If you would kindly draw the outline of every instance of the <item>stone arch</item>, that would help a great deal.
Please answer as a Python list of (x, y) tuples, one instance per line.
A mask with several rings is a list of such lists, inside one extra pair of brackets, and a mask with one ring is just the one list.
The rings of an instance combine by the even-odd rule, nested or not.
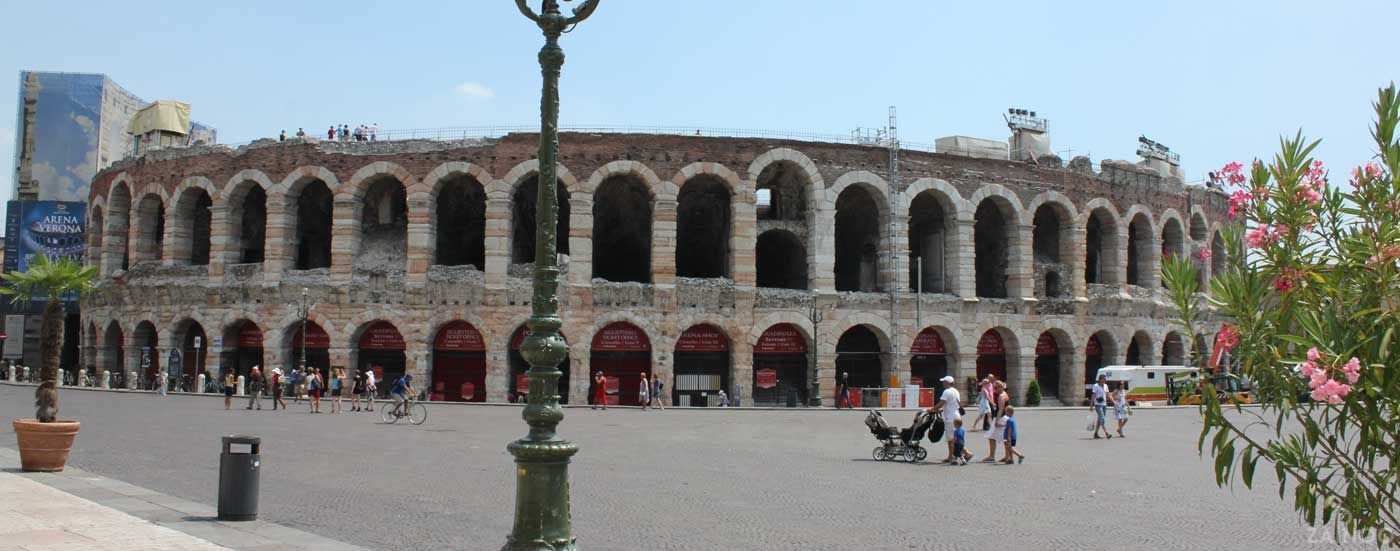
[(162, 259), (167, 214), (168, 196), (159, 184), (149, 184), (135, 197), (133, 213), (136, 223), (131, 225), (131, 265), (142, 262), (158, 262)]
[(1185, 256), (1188, 250), (1186, 246), (1187, 239), (1186, 226), (1179, 214), (1176, 210), (1168, 208), (1158, 218), (1159, 223), (1156, 232), (1159, 238), (1163, 260), (1171, 256)]
[(807, 289), (810, 281), (807, 262), (807, 253), (800, 237), (786, 229), (777, 228), (766, 231), (759, 235), (755, 241), (755, 256), (756, 286), (764, 288)]
[(661, 180), (649, 167), (640, 161), (622, 160), (616, 160), (607, 163), (595, 170), (584, 184), (581, 191), (585, 193), (596, 193), (597, 187), (610, 178), (621, 176), (629, 176), (637, 178), (644, 186), (653, 200), (665, 197), (673, 199), (678, 188), (669, 182)]
[(1066, 298), (1074, 295), (1074, 287), (1077, 245), (1075, 225), (1079, 215), (1070, 200), (1058, 192), (1046, 191), (1033, 198), (1025, 213), (1028, 219), (1022, 221), (1032, 225), (1032, 256), (1034, 280), (1034, 295), (1039, 298)]
[(91, 201), (87, 214), (86, 228), (88, 228), (85, 258), (85, 265), (97, 267), (100, 272), (103, 268), (104, 251), (103, 242), (106, 229), (105, 202), (104, 198), (99, 196)]
[(1160, 252), (1155, 231), (1157, 226), (1149, 209), (1143, 205), (1135, 204), (1129, 208), (1124, 217), (1127, 221), (1125, 249), (1126, 264), (1125, 269), (1125, 283), (1151, 289), (1158, 286), (1158, 273), (1160, 269)]
[(217, 233), (223, 237), (223, 261), (225, 265), (247, 263), (258, 263), (265, 260), (268, 247), (267, 239), (270, 208), (276, 200), (276, 186), (262, 171), (250, 169), (241, 171), (228, 181), (216, 205), (223, 213), (223, 224)]
[[(535, 247), (535, 210), (538, 188), (539, 159), (532, 159), (515, 165), (507, 174), (488, 190), (488, 196), (492, 199), (508, 199), (509, 207), (499, 215), (504, 217), (505, 227), (509, 228), (510, 250), (509, 262), (517, 264), (533, 262)], [(569, 255), (572, 251), (571, 240), (575, 221), (588, 221), (587, 201), (579, 201), (577, 205), (571, 198), (583, 196), (582, 186), (564, 165), (556, 165), (556, 198), (558, 210), (556, 224), (557, 254)], [(488, 206), (488, 218), (493, 215)]]
[(765, 169), (772, 165), (779, 163), (787, 163), (798, 168), (808, 185), (807, 197), (808, 201), (807, 210), (812, 211), (817, 211), (817, 203), (826, 185), (819, 169), (811, 159), (799, 151), (787, 148), (774, 148), (756, 157), (750, 164), (748, 170), (750, 181), (759, 182)]
[[(889, 386), (886, 379), (897, 370), (897, 366), (892, 365), (891, 343), (888, 332), (883, 328), (871, 323), (856, 322), (840, 328), (836, 333), (836, 339), (832, 346), (834, 353), (834, 372), (837, 389), (844, 382), (855, 388), (883, 388)], [(856, 373), (854, 377), (845, 378), (852, 372)], [(874, 342), (867, 341), (874, 336)]]
[(464, 162), (449, 162), (438, 166), (407, 192), (411, 219), (427, 220), (426, 233), (433, 242), (431, 264), (454, 266), (459, 265), (473, 265), (479, 270), (485, 271), (487, 223), (489, 190), (495, 182), (489, 172), (478, 166)]
[(659, 345), (665, 342), (663, 332), (651, 321), (645, 317), (628, 312), (610, 312), (595, 317), (594, 321), (587, 334), (578, 337), (579, 342), (583, 343), (591, 349), (591, 344), (595, 335), (605, 327), (615, 322), (624, 322), (635, 326), (644, 332), (651, 344), (653, 352), (653, 362), (655, 362)]
[[(1042, 324), (1043, 331), (1037, 335), (1032, 352), (1034, 363), (1032, 374), (1040, 384), (1042, 396), (1046, 398), (1057, 397), (1073, 397), (1075, 385), (1076, 365), (1083, 353), (1076, 353), (1078, 342), (1072, 327), (1060, 323), (1055, 324)], [(1055, 341), (1057, 351), (1055, 360), (1043, 359), (1039, 353), (1039, 339), (1048, 332)]]
[(1186, 334), (1177, 330), (1167, 330), (1163, 336), (1162, 343), (1161, 365), (1190, 365), (1190, 345), (1189, 340)]
[[(964, 354), (976, 359), (976, 364), (969, 370), (964, 369), (964, 374), (974, 376), (980, 379), (985, 373), (995, 373), (997, 369), (997, 358), (993, 355), (981, 355), (979, 350), (982, 339), (986, 333), (993, 332), (999, 337), (1003, 347), (1003, 353), (1000, 360), (1004, 376), (998, 377), (1007, 383), (1007, 391), (1013, 403), (1020, 403), (1024, 398), (1024, 389), (1028, 386), (1031, 375), (1023, 369), (1030, 364), (1023, 361), (1025, 353), (1023, 348), (1026, 341), (1013, 329), (1006, 324), (991, 321), (986, 323), (979, 324), (977, 329), (963, 345)], [(965, 381), (957, 381), (959, 385)]]
[(119, 270), (126, 270), (129, 266), (129, 239), (130, 221), (133, 199), (130, 180), (126, 173), (121, 173), (115, 179), (108, 193), (106, 204), (108, 205), (106, 225), (103, 232), (103, 255), (104, 263), (100, 271), (105, 275), (109, 275)]
[(829, 343), (833, 350), (840, 336), (854, 327), (860, 325), (868, 326), (878, 339), (883, 353), (890, 353), (892, 345), (891, 337), (892, 333), (887, 318), (866, 312), (856, 312), (844, 317), (840, 322), (834, 325), (836, 329), (826, 336), (833, 339)]
[(346, 233), (350, 246), (344, 250), (352, 254), (348, 257), (339, 257), (331, 263), (344, 262), (350, 269), (361, 269), (372, 274), (381, 275), (398, 270), (407, 270), (410, 210), (407, 191), (416, 185), (416, 181), (410, 173), (397, 164), (385, 161), (377, 161), (363, 167), (356, 172), (349, 182), (334, 198), (334, 215), (337, 220), (353, 220)]
[(911, 184), (905, 193), (906, 201), (901, 207), (901, 215), (907, 216), (906, 238), (908, 245), (908, 284), (909, 290), (936, 293), (952, 293), (959, 268), (960, 238), (957, 221), (971, 216), (964, 213), (967, 207), (957, 190), (945, 181), (931, 178), (923, 178)]
[(676, 188), (675, 216), (674, 263), (677, 276), (708, 278), (732, 277), (736, 245), (735, 223), (739, 209), (741, 184), (737, 175), (719, 163), (700, 162), (688, 165), (679, 171), (670, 184)]
[[(539, 159), (531, 159), (514, 165), (499, 181), (506, 187), (501, 190), (513, 193), (515, 188), (525, 183), (526, 179), (533, 174), (539, 174)], [(567, 167), (561, 164), (556, 164), (556, 179), (570, 194), (584, 194), (591, 193), (593, 189), (580, 182)]]
[(1127, 339), (1128, 345), (1125, 350), (1124, 357), (1124, 365), (1153, 365), (1156, 356), (1154, 343), (1156, 340), (1145, 330), (1140, 329), (1133, 332)]
[(299, 270), (331, 267), (332, 257), (334, 198), (340, 187), (339, 181), (333, 172), (321, 166), (300, 166), (289, 173), (274, 189), (268, 201), (282, 208), (282, 254), (288, 269)]
[(364, 199), (365, 195), (373, 184), (384, 179), (392, 179), (396, 181), (403, 187), (405, 194), (417, 185), (417, 181), (410, 172), (398, 164), (386, 161), (377, 161), (362, 167), (353, 174), (346, 187), (337, 194), (349, 199), (360, 200)]
[(833, 223), (829, 238), (833, 246), (831, 251), (833, 258), (832, 275), (837, 291), (879, 292), (891, 286), (890, 276), (890, 260), (886, 254), (890, 247), (887, 223), (890, 217), (888, 186), (878, 175), (865, 171), (854, 171), (841, 176), (828, 192), (823, 208), (833, 212)]
[(171, 252), (169, 256), (173, 264), (190, 265), (207, 265), (210, 260), (213, 227), (212, 222), (212, 208), (218, 191), (206, 177), (191, 177), (184, 180), (173, 193), (174, 200), (166, 229), (166, 243)]
[(745, 339), (750, 348), (757, 343), (759, 339), (767, 330), (775, 325), (784, 324), (789, 324), (797, 328), (803, 335), (809, 345), (814, 342), (811, 330), (811, 321), (802, 314), (796, 311), (776, 311), (755, 320)]
[[(674, 216), (674, 193), (664, 201), (656, 194), (663, 184), (644, 164), (633, 161), (613, 161), (596, 170), (584, 188), (592, 194), (592, 277), (615, 282), (651, 283), (653, 276), (653, 259), (656, 242), (674, 238), (673, 226), (661, 227), (656, 222), (661, 216)], [(663, 215), (663, 209), (672, 211)]]
[(1190, 239), (1199, 243), (1203, 243), (1208, 239), (1210, 226), (1204, 209), (1201, 205), (1197, 204), (1190, 207), (1190, 222), (1188, 228)]
[(1012, 298), (1018, 291), (1018, 278), (1024, 277), (1026, 260), (1021, 252), (1024, 239), (1019, 222), (1024, 217), (1021, 203), (1010, 190), (998, 184), (988, 184), (980, 188), (968, 202), (974, 210), (972, 238), (974, 288), (976, 296), (990, 298)]
[(1123, 223), (1114, 205), (1105, 198), (1096, 198), (1088, 202), (1081, 212), (1080, 226), (1085, 230), (1085, 242), (1084, 277), (1087, 284), (1120, 285), (1122, 281), (1125, 248), (1121, 243), (1126, 232), (1123, 228)]

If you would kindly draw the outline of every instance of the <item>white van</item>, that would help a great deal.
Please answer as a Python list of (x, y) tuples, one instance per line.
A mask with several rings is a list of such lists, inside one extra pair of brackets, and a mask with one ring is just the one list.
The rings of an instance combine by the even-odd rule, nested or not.
[(1093, 381), (1097, 382), (1099, 375), (1106, 376), (1108, 383), (1118, 382), (1127, 384), (1127, 394), (1130, 404), (1139, 405), (1166, 405), (1168, 400), (1167, 381), (1167, 374), (1188, 373), (1192, 381), (1199, 377), (1199, 370), (1193, 367), (1183, 366), (1107, 366), (1099, 369)]

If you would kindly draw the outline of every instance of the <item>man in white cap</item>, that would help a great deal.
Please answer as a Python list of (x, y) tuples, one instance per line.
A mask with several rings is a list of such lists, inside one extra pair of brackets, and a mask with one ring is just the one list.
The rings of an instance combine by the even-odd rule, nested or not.
[[(940, 379), (944, 389), (934, 407), (941, 409), (943, 421), (946, 427), (951, 427), (956, 419), (960, 418), (961, 399), (960, 394), (954, 385), (955, 379), (951, 376), (945, 376)], [(947, 437), (948, 456), (942, 463), (950, 463), (954, 462), (955, 443), (953, 438)], [(951, 430), (946, 432), (951, 435)]]

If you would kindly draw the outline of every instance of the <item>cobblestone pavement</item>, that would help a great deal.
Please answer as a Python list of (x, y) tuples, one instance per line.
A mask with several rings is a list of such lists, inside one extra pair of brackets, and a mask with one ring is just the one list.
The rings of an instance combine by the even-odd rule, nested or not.
[[(1125, 439), (1091, 441), (1082, 426), (1085, 411), (1021, 411), (1020, 445), (1030, 458), (1021, 466), (911, 464), (871, 461), (872, 439), (862, 422), (865, 411), (607, 410), (568, 409), (561, 432), (582, 446), (571, 467), (574, 530), (583, 549), (1112, 549), (1288, 549), (1335, 548), (1329, 535), (1306, 528), (1269, 483), (1256, 490), (1215, 488), (1209, 464), (1194, 451), (1199, 424), (1194, 410), (1138, 410)], [(61, 394), (63, 417), (83, 421), (71, 462), (84, 469), (200, 503), (215, 503), (219, 435), (245, 432), (263, 437), (262, 518), (349, 543), (384, 549), (498, 549), (511, 527), (513, 505), (513, 467), (504, 445), (525, 432), (518, 407), (430, 406), (426, 425), (385, 425), (369, 413), (309, 415), (304, 401), (288, 412), (225, 410), (217, 398), (62, 390)], [(32, 388), (0, 385), (0, 417), (32, 416)], [(982, 433), (970, 433), (971, 450), (986, 454)], [(888, 419), (906, 425), (913, 412), (890, 412)], [(0, 445), (14, 447), (13, 437), (6, 436)]]

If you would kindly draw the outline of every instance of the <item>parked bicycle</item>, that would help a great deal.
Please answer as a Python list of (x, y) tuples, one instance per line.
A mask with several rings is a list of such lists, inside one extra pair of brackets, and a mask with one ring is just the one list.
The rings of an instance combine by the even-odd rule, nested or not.
[(407, 397), (404, 401), (396, 403), (387, 403), (382, 406), (381, 411), (381, 417), (384, 422), (391, 424), (402, 418), (407, 417), (409, 422), (413, 425), (421, 425), (426, 421), (427, 413), (426, 407), (411, 397)]

